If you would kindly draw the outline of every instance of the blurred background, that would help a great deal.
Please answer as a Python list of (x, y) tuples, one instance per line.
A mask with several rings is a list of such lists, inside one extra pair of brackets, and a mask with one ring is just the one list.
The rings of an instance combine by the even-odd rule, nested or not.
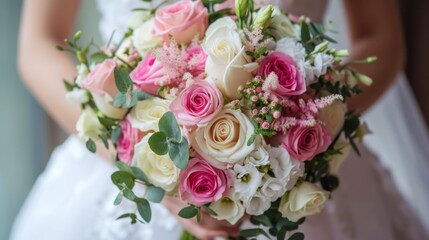
[[(8, 239), (10, 228), (17, 213), (37, 177), (43, 169), (53, 148), (64, 140), (65, 136), (61, 131), (44, 112), (22, 83), (16, 70), (16, 51), (22, 1), (18, 0), (1, 0), (0, 5), (0, 98), (1, 106), (0, 129), (0, 239)], [(429, 24), (429, 16), (427, 12), (429, 8), (429, 1), (411, 0), (401, 0), (401, 8), (403, 19), (405, 36), (407, 43), (407, 59), (406, 72), (428, 124), (429, 122), (429, 99), (426, 93), (429, 89), (429, 72), (426, 68), (429, 54), (429, 32), (424, 30)], [(99, 17), (94, 0), (83, 0), (79, 20), (75, 28), (83, 30), (84, 36), (89, 42), (89, 37), (93, 36), (95, 40), (99, 42), (97, 21)]]

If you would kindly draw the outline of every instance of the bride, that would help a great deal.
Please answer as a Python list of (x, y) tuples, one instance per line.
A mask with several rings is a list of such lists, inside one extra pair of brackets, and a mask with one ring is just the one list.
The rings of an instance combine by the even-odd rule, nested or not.
[[(204, 215), (201, 226), (192, 220), (186, 220), (175, 216), (184, 203), (174, 199), (166, 199), (163, 204), (153, 205), (154, 217), (150, 224), (130, 225), (128, 221), (114, 219), (121, 214), (134, 210), (124, 202), (119, 208), (112, 205), (117, 191), (110, 181), (110, 175), (115, 169), (112, 164), (112, 153), (105, 150), (96, 155), (89, 153), (82, 142), (72, 135), (67, 141), (55, 150), (44, 173), (40, 176), (16, 220), (11, 236), (11, 240), (37, 239), (178, 239), (183, 228), (202, 239), (208, 239), (237, 234), (239, 226), (232, 226)], [(362, 159), (352, 154), (340, 170), (341, 187), (333, 194), (333, 199), (323, 213), (309, 218), (302, 228), (308, 239), (428, 239), (424, 228), (403, 199), (391, 185), (390, 176), (382, 170), (376, 157), (362, 146)], [(52, 0), (38, 1), (27, 0), (24, 7), (20, 40), (19, 65), (22, 76), (28, 87), (57, 122), (70, 133), (75, 133), (75, 123), (79, 115), (79, 107), (65, 101), (65, 91), (61, 79), (72, 79), (76, 72), (73, 63), (65, 53), (55, 51), (54, 46), (70, 35), (79, 5), (79, 0), (61, 1)], [(374, 78), (374, 86), (365, 90), (365, 94), (351, 101), (350, 108), (358, 108), (363, 111), (372, 106), (388, 88), (408, 87), (404, 80), (394, 82), (396, 75), (402, 69), (404, 54), (397, 6), (394, 0), (362, 1), (344, 0), (344, 7), (350, 32), (352, 58), (357, 59), (376, 54), (380, 59), (376, 64), (358, 67)], [(387, 94), (398, 102), (396, 109), (386, 108), (390, 102), (383, 99), (377, 107), (380, 111), (371, 118), (371, 111), (367, 119), (370, 126), (374, 123), (375, 138), (373, 147), (381, 150), (380, 157), (389, 156), (389, 146), (402, 143), (400, 139), (411, 134), (395, 128), (391, 131), (388, 126), (401, 119), (405, 121), (403, 129), (416, 124), (412, 115), (395, 119), (398, 113), (411, 111), (420, 117), (415, 104), (405, 106), (400, 103), (412, 103), (413, 97), (409, 91), (403, 96), (389, 90)], [(113, 30), (125, 32), (130, 9), (137, 7), (147, 7), (147, 3), (137, 0), (99, 0), (99, 7), (103, 15), (100, 25), (103, 35), (108, 36)], [(315, 21), (322, 21), (327, 2), (320, 0), (282, 0), (282, 7), (289, 12), (308, 15)], [(415, 145), (424, 144), (428, 137), (423, 131), (418, 131), (415, 136), (402, 139), (405, 152), (421, 152), (421, 158), (399, 159), (395, 164), (423, 165), (429, 148), (416, 149)], [(427, 209), (427, 181), (422, 183), (423, 175), (409, 183), (406, 177), (401, 178), (410, 186), (400, 188), (406, 194), (413, 188), (424, 193), (409, 200), (424, 209), (422, 217)], [(401, 175), (397, 170), (396, 176), (411, 176), (414, 172)], [(381, 124), (376, 117), (386, 119)], [(383, 146), (384, 142), (393, 142), (389, 145)], [(162, 1), (154, 0), (154, 5)], [(428, 167), (419, 171), (427, 171)]]

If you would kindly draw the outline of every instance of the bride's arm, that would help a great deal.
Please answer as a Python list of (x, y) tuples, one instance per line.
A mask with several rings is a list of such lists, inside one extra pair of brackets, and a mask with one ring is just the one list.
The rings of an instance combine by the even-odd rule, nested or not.
[(397, 0), (343, 0), (350, 32), (351, 46), (351, 55), (350, 59), (363, 59), (369, 56), (377, 56), (379, 60), (372, 64), (352, 66), (371, 77), (374, 81), (371, 87), (362, 86), (365, 93), (350, 100), (349, 105), (350, 109), (358, 109), (363, 112), (375, 103), (394, 81), (397, 75), (403, 68), (405, 57), (405, 51)]
[[(75, 75), (77, 74), (75, 64), (68, 53), (59, 51), (55, 49), (55, 45), (63, 43), (64, 39), (72, 36), (75, 21), (79, 8), (80, 0), (69, 0), (65, 1), (53, 0), (26, 0), (24, 4), (21, 23), (18, 52), (18, 67), (23, 81), (35, 97), (48, 113), (61, 127), (69, 133), (76, 133), (75, 126), (80, 113), (79, 105), (68, 102), (65, 97), (66, 91), (62, 81), (64, 79), (72, 80)], [(103, 156), (103, 158), (109, 161), (113, 160), (112, 153), (98, 142), (97, 153)]]

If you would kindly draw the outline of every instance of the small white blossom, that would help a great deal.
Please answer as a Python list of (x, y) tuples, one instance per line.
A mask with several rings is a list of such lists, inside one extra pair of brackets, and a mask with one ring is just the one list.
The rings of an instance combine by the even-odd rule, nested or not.
[(261, 184), (263, 175), (259, 172), (257, 168), (251, 164), (245, 164), (244, 166), (237, 164), (233, 168), (234, 174), (236, 174), (234, 181), (234, 188), (235, 192), (233, 193), (233, 197), (237, 199), (244, 200), (242, 201), (248, 200), (255, 195), (258, 189)]
[(270, 160), (271, 168), (276, 178), (281, 179), (284, 183), (287, 190), (291, 189), (296, 183), (299, 177), (303, 176), (304, 170), (304, 165), (303, 163), (292, 158), (289, 154), (284, 148), (280, 147), (273, 147), (269, 146), (268, 151), (270, 156)]
[(79, 64), (81, 65), (77, 66), (78, 74), (76, 80), (76, 84), (78, 84), (80, 86), (86, 79), (89, 73), (89, 69), (87, 68), (85, 64)]
[(88, 102), (89, 100), (89, 94), (86, 90), (77, 88), (74, 88), (74, 89), (66, 94), (66, 99), (71, 102), (74, 103), (82, 104)]
[(271, 201), (270, 201), (263, 195), (259, 193), (256, 193), (255, 195), (248, 199), (243, 202), (243, 204), (246, 209), (246, 213), (252, 215), (260, 215), (264, 213), (265, 211), (269, 209), (271, 205)]
[(260, 146), (257, 148), (246, 157), (245, 162), (251, 164), (256, 167), (268, 165), (270, 163), (269, 160), (269, 155), (267, 151), (264, 146)]
[(263, 185), (261, 189), (261, 194), (265, 196), (268, 200), (272, 202), (283, 196), (287, 190), (286, 188), (287, 182), (282, 179), (278, 178), (273, 178), (265, 176)]
[(314, 63), (313, 65), (310, 61), (306, 61), (305, 65), (306, 77), (307, 82), (311, 82), (316, 80), (322, 75), (326, 74), (327, 70), (327, 68), (333, 64), (334, 59), (332, 55), (330, 55), (323, 53), (317, 53), (314, 59)]

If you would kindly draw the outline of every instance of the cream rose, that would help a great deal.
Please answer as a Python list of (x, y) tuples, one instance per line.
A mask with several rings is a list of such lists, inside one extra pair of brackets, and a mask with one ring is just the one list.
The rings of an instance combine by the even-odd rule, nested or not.
[(148, 134), (137, 144), (135, 145), (135, 149), (134, 156), (132, 161), (132, 165), (141, 169), (146, 175), (150, 182), (156, 186), (163, 188), (165, 191), (169, 192), (174, 191), (177, 185), (180, 173), (180, 170), (175, 166), (173, 162), (170, 158), (168, 154), (161, 156), (154, 153), (151, 149), (148, 143), (149, 138), (153, 134)]
[(87, 108), (82, 111), (80, 116), (76, 124), (76, 129), (78, 133), (78, 136), (86, 141), (89, 139), (91, 139), (95, 141), (99, 139), (98, 135), (102, 133), (103, 126), (101, 124), (98, 119), (96, 115), (91, 109)]
[(229, 197), (224, 197), (219, 200), (215, 202), (211, 203), (209, 207), (215, 212), (216, 212), (217, 216), (214, 216), (215, 219), (220, 220), (225, 220), (232, 224), (236, 224), (244, 215), (245, 210), (243, 205), (240, 202)]
[(335, 137), (339, 134), (343, 127), (347, 110), (346, 104), (339, 100), (336, 100), (331, 104), (320, 110), (318, 118), (323, 122), (327, 125), (326, 126), (330, 133), (331, 137), (331, 139), (335, 139)]
[(303, 182), (302, 184), (292, 189), (289, 193), (284, 195), (281, 200), (279, 208), (279, 212), (285, 217), (292, 221), (296, 222), (303, 217), (313, 215), (318, 213), (322, 211), (325, 203), (329, 196), (329, 192), (326, 191), (311, 183), (307, 182)]
[(194, 131), (191, 134), (192, 147), (205, 159), (213, 165), (220, 168), (242, 162), (246, 156), (256, 149), (256, 144), (254, 143), (249, 146), (247, 144), (248, 140), (254, 132), (254, 126), (246, 116), (239, 110), (233, 110), (226, 105), (221, 112), (204, 127), (198, 128)]
[(160, 98), (154, 97), (152, 98), (138, 102), (136, 106), (132, 110), (130, 114), (131, 116), (131, 121), (134, 128), (137, 128), (144, 132), (153, 131), (159, 131), (158, 123), (160, 119), (165, 113), (169, 111), (169, 106), (170, 102), (166, 100)]
[(111, 118), (116, 119), (123, 119), (129, 110), (127, 109), (113, 107), (113, 99), (109, 94), (105, 93), (95, 93), (93, 92), (92, 94), (94, 102), (96, 103), (96, 105), (101, 112), (105, 115)]
[(147, 51), (154, 48), (161, 46), (161, 41), (159, 37), (153, 35), (153, 21), (152, 19), (148, 21), (147, 21), (143, 24), (134, 30), (132, 37), (132, 41), (135, 47), (141, 56), (144, 56)]
[(227, 98), (232, 99), (236, 99), (241, 96), (237, 90), (240, 85), (243, 85), (252, 78), (252, 74), (248, 71), (247, 71), (245, 66), (249, 64), (250, 60), (246, 54), (235, 22), (229, 17), (224, 17), (215, 22), (208, 28), (203, 46), (208, 56), (205, 69), (208, 75), (209, 76), (214, 79), (216, 85)]

